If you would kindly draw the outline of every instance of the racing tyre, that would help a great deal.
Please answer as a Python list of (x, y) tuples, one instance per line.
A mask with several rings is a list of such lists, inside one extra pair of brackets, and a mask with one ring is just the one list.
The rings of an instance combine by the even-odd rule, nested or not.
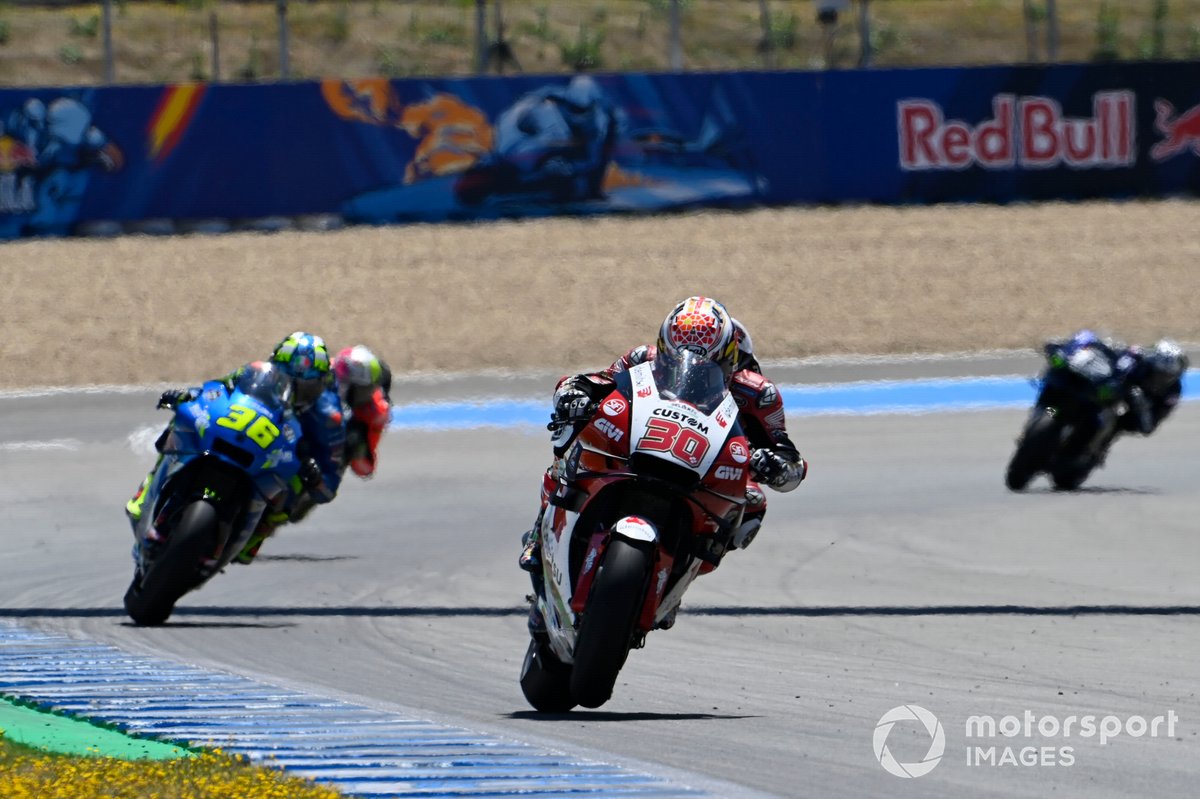
[(200, 562), (215, 552), (218, 540), (218, 522), (216, 509), (208, 502), (196, 501), (185, 509), (164, 550), (155, 560), (140, 582), (136, 575), (124, 597), (124, 606), (131, 619), (137, 624), (149, 626), (162, 624), (169, 618), (178, 599), (201, 582)]
[(1078, 489), (1087, 478), (1095, 467), (1097, 460), (1089, 458), (1083, 466), (1073, 465), (1052, 470), (1051, 479), (1056, 489), (1063, 491), (1073, 491)]
[(570, 711), (576, 704), (571, 695), (570, 684), (571, 667), (559, 661), (547, 645), (534, 639), (530, 641), (522, 667), (520, 683), (524, 696), (532, 707), (542, 713), (564, 713)]
[(570, 682), (571, 696), (577, 704), (590, 708), (602, 706), (611, 696), (616, 680), (629, 652), (638, 616), (641, 610), (652, 565), (653, 552), (618, 538), (613, 538), (608, 545), (593, 583), (578, 633)]
[(1047, 409), (1042, 409), (1039, 415), (1028, 423), (1006, 472), (1006, 486), (1013, 491), (1022, 491), (1036, 474), (1047, 466), (1059, 441), (1061, 425), (1057, 417)]

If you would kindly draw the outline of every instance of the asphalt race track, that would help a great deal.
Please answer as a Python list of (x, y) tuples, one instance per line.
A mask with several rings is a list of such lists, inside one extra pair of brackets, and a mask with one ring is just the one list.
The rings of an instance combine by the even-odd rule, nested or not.
[[(153, 459), (130, 446), (129, 433), (167, 421), (149, 393), (3, 398), (0, 419), (0, 618), (333, 696), (608, 759), (686, 773), (717, 795), (1027, 797), (1194, 795), (1200, 740), (1200, 545), (1197, 541), (1200, 405), (1185, 405), (1153, 439), (1118, 441), (1107, 465), (1077, 494), (1050, 493), (1041, 482), (1023, 496), (1005, 492), (1002, 473), (1023, 417), (1017, 410), (909, 416), (829, 416), (793, 419), (793, 435), (812, 464), (810, 479), (792, 495), (771, 495), (766, 527), (755, 544), (694, 585), (675, 629), (650, 635), (646, 649), (632, 653), (612, 701), (600, 710), (545, 718), (527, 709), (516, 680), (525, 644), (523, 598), (529, 583), (515, 565), (519, 534), (532, 520), (547, 443), (535, 430), (393, 431), (384, 442), (379, 476), (368, 483), (349, 478), (336, 504), (269, 542), (253, 566), (232, 568), (183, 601), (168, 627), (147, 630), (128, 625), (119, 602), (131, 574), (130, 535), (121, 508)], [(872, 737), (883, 713), (905, 703), (928, 708), (944, 726), (945, 756), (933, 771), (913, 780), (890, 775), (876, 759)], [(1174, 735), (1089, 737), (1038, 734), (1038, 719), (1088, 715), (1150, 718), (1175, 713)], [(966, 738), (968, 716), (1026, 716), (1035, 719), (1031, 736)], [(931, 737), (917, 722), (898, 722), (885, 742), (897, 761), (910, 764), (925, 757)], [(995, 764), (967, 764), (974, 746), (996, 747)], [(1017, 762), (999, 765), (1008, 746)]]

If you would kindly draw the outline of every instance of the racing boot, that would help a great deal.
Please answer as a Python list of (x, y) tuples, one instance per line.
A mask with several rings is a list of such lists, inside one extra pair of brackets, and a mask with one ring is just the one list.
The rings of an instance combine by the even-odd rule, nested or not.
[(544, 618), (540, 610), (535, 597), (532, 594), (527, 597), (530, 601), (530, 609), (527, 621), (527, 627), (531, 636), (536, 637), (540, 635), (544, 636), (547, 630)]
[(533, 575), (540, 575), (542, 570), (540, 546), (540, 529), (544, 512), (544, 506), (539, 512), (532, 528), (524, 533), (521, 538), (523, 547), (518, 563), (519, 567)]
[(163, 456), (160, 455), (154, 466), (148, 473), (132, 498), (127, 503), (125, 507), (125, 512), (130, 521), (132, 527), (136, 527), (141, 518), (146, 497), (146, 493), (161, 462)]
[(546, 626), (544, 617), (539, 608), (538, 599), (544, 597), (544, 579), (539, 566), (539, 571), (530, 573), (534, 593), (525, 596), (530, 605), (530, 609), (527, 621), (528, 632), (535, 638), (540, 635), (544, 637), (546, 633)]
[(142, 515), (147, 490), (153, 478), (154, 470), (151, 470), (139, 487), (132, 498), (127, 503), (125, 507), (125, 512), (130, 521), (131, 525), (136, 527)]
[(747, 484), (745, 494), (746, 502), (741, 523), (735, 531), (731, 544), (731, 548), (738, 549), (746, 549), (754, 539), (760, 529), (766, 510), (766, 495), (758, 484), (752, 482)]
[(288, 521), (289, 515), (283, 512), (267, 512), (262, 519), (245, 546), (239, 554), (233, 558), (233, 562), (245, 565), (249, 565), (256, 557), (263, 542), (272, 535), (280, 525)]
[(130, 501), (126, 503), (125, 512), (131, 524), (135, 528), (141, 517), (146, 493), (152, 480), (162, 461), (164, 445), (171, 429), (169, 424), (156, 439), (154, 446), (159, 455), (154, 465)]

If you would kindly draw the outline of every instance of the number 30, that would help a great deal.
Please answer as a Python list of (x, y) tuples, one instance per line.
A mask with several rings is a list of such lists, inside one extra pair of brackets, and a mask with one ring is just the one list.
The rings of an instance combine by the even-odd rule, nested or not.
[(695, 431), (669, 420), (654, 418), (647, 423), (645, 435), (637, 442), (636, 449), (649, 451), (668, 452), (676, 458), (694, 468), (702, 461), (709, 446), (708, 440)]

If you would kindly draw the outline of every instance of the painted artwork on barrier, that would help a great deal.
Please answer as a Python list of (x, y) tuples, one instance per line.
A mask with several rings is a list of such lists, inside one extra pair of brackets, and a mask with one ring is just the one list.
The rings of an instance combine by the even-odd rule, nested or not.
[(761, 204), (873, 202), (972, 202), (1200, 194), (1200, 61), (1178, 64), (1147, 63), (912, 70), (566, 75), (298, 81), (278, 84), (202, 83), (81, 89), (0, 89), (0, 240), (32, 235), (230, 228), (316, 215), (369, 223), (458, 220)]
[(344, 120), (404, 130), (414, 141), (414, 152), (398, 184), (358, 195), (345, 204), (343, 212), (350, 221), (383, 222), (396, 220), (660, 209), (698, 204), (735, 204), (757, 200), (765, 183), (753, 167), (748, 148), (738, 143), (737, 127), (729, 115), (722, 116), (722, 99), (715, 95), (698, 130), (687, 133), (653, 120), (653, 110), (641, 108), (636, 115), (649, 123), (634, 125), (629, 114), (593, 76), (580, 75), (531, 88), (490, 119), (485, 111), (461, 95), (428, 88), (424, 97), (405, 103), (398, 98), (393, 85), (381, 80), (325, 81), (321, 90), (331, 110)]
[(76, 218), (93, 171), (116, 172), (124, 165), (124, 153), (93, 121), (87, 98), (63, 95), (46, 102), (36, 97), (28, 98), (14, 107), (0, 108), (0, 239), (28, 235), (61, 235), (69, 232)]

